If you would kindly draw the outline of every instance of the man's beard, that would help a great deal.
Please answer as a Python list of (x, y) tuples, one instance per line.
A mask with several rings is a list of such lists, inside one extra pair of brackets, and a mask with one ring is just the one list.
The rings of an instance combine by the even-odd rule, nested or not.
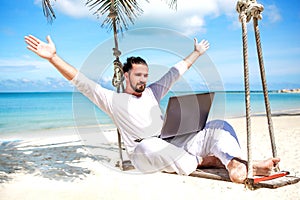
[(133, 84), (131, 87), (135, 90), (134, 91), (138, 93), (142, 93), (145, 89), (146, 88), (146, 84), (144, 83), (138, 83), (134, 88)]

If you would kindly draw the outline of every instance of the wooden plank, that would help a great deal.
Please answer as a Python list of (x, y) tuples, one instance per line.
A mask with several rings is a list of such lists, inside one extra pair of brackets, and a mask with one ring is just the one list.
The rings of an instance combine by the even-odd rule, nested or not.
[[(291, 176), (287, 176), (281, 177), (270, 180), (264, 181), (262, 181), (258, 183), (254, 183), (254, 179), (247, 179), (246, 183), (245, 184), (248, 188), (253, 190), (255, 189), (262, 188), (266, 188), (275, 189), (284, 186), (299, 183), (300, 179), (299, 177)], [(202, 169), (198, 169), (191, 174), (189, 175), (193, 177), (212, 179), (217, 180), (231, 182), (228, 172), (226, 169), (218, 168), (206, 168)], [(127, 160), (123, 162), (123, 171), (131, 170), (135, 169), (134, 168), (131, 163), (131, 162)], [(169, 173), (172, 174), (177, 174), (175, 173)]]
[(228, 171), (225, 169), (209, 168), (205, 168), (207, 169), (198, 169), (191, 174), (190, 175), (190, 176), (204, 178), (212, 179), (216, 180), (227, 181), (231, 181), (229, 177)]
[(117, 161), (116, 165), (114, 166), (118, 167), (123, 171), (125, 171), (134, 170), (135, 168), (132, 164), (130, 160), (124, 160), (122, 163), (122, 165), (120, 165), (120, 161)]
[[(288, 185), (299, 183), (300, 179), (299, 177), (291, 176), (287, 176), (281, 177), (270, 180), (264, 181), (259, 182), (254, 184), (253, 179), (249, 179), (246, 181), (252, 180), (252, 184), (251, 182), (245, 183), (246, 185), (249, 189), (268, 188), (273, 189)], [(202, 178), (212, 179), (217, 180), (226, 181), (230, 182), (231, 181), (229, 177), (228, 171), (225, 169), (213, 169), (209, 168), (207, 169), (198, 169), (191, 174), (190, 175), (190, 176)]]
[(258, 182), (260, 183), (252, 183), (253, 179), (246, 180), (249, 182), (245, 184), (247, 185), (246, 186), (251, 189), (266, 188), (274, 189), (288, 185), (299, 183), (300, 179), (299, 177), (291, 176), (286, 176), (282, 177), (270, 180)]

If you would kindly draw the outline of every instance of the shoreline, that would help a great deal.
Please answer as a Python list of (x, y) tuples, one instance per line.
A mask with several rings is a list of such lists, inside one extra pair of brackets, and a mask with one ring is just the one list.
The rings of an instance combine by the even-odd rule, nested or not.
[[(80, 93), (80, 92), (72, 90), (68, 90), (64, 91), (0, 91), (0, 94), (20, 94), (25, 93), (23, 94), (38, 93)], [(286, 88), (284, 89), (274, 89), (268, 90), (268, 93), (277, 93), (292, 92), (296, 92), (300, 91), (300, 88)], [(245, 91), (243, 90), (218, 90), (213, 92), (222, 93), (245, 93)], [(205, 90), (189, 91), (182, 91), (178, 90), (180, 91), (173, 91), (176, 93), (181, 93), (192, 92), (196, 93), (209, 92), (209, 90)], [(263, 90), (250, 90), (251, 93), (263, 93)]]
[[(287, 110), (274, 111), (272, 112), (271, 110), (271, 117), (274, 118), (272, 117), (287, 116), (296, 116), (300, 115), (300, 109), (289, 109)], [(251, 117), (266, 116), (266, 112), (258, 112), (256, 113), (251, 113)], [(242, 116), (237, 116), (227, 117), (227, 119), (238, 118), (244, 118), (247, 116), (245, 115), (240, 115)]]
[[(71, 129), (73, 130), (75, 129), (94, 128), (100, 128), (111, 127), (115, 128), (115, 125), (112, 123), (107, 123), (105, 124), (94, 124), (83, 126), (74, 126), (56, 127), (44, 129), (36, 129), (26, 130), (12, 131), (1, 133), (0, 134), (1, 137), (11, 135), (16, 135), (24, 133), (27, 134), (29, 131), (30, 133), (28, 134), (37, 133), (48, 131), (56, 131), (65, 130), (67, 131)], [(286, 116), (296, 116), (300, 115), (300, 108), (298, 109), (291, 109), (276, 111), (272, 111), (271, 114), (272, 114), (271, 117)], [(230, 119), (244, 118), (247, 116), (243, 115), (235, 115), (233, 116), (225, 116), (225, 120)], [(266, 116), (266, 112), (257, 112), (255, 113), (251, 113), (251, 117)]]
[[(300, 194), (300, 183), (286, 186), (276, 189), (260, 189), (253, 191), (245, 189), (244, 185), (221, 181), (162, 173), (146, 174), (141, 174), (134, 172), (122, 172), (113, 165), (118, 161), (117, 133), (109, 126), (105, 126), (104, 133), (107, 144), (100, 141), (99, 127), (81, 127), (76, 130), (71, 128), (67, 130), (61, 129), (39, 131), (32, 133), (4, 137), (0, 146), (1, 157), (0, 174), (0, 196), (5, 199), (68, 199), (150, 199), (159, 199), (163, 198), (170, 199), (199, 199), (199, 196), (205, 195), (205, 198), (211, 198), (238, 199), (297, 199)], [(300, 176), (300, 152), (298, 147), (300, 143), (299, 112), (295, 114), (278, 115), (273, 118), (273, 123), (278, 154), (281, 159), (280, 169), (289, 171), (293, 175)], [(265, 159), (271, 157), (271, 153), (266, 116), (252, 116), (253, 147), (256, 149), (253, 153), (253, 159)], [(246, 154), (246, 123), (244, 117), (227, 119), (237, 132), (242, 148), (242, 154)], [(89, 144), (85, 143), (90, 138)]]

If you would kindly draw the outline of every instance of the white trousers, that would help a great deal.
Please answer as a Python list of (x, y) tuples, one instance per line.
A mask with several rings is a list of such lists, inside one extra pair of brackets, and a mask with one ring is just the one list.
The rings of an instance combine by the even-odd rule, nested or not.
[(215, 121), (208, 122), (203, 130), (197, 133), (179, 136), (169, 140), (165, 140), (155, 137), (147, 138), (141, 141), (136, 147), (133, 154), (130, 157), (133, 164), (137, 169), (144, 173), (151, 173), (160, 171), (175, 172), (181, 175), (188, 175), (195, 171), (198, 165), (198, 157), (205, 157), (211, 155), (218, 157), (227, 168), (228, 163), (235, 157), (241, 157), (241, 149), (235, 132), (231, 126), (227, 122), (220, 120), (213, 120)]

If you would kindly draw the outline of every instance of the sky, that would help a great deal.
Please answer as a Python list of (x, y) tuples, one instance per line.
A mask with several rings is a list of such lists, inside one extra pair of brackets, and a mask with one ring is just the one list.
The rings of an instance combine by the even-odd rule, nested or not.
[[(13, 0), (0, 2), (0, 41), (0, 92), (32, 92), (55, 91), (72, 91), (71, 85), (50, 64), (27, 49), (24, 40), (25, 35), (32, 34), (45, 41), (46, 36), (50, 35), (56, 46), (58, 54), (66, 61), (91, 76), (101, 74), (94, 78), (107, 87), (111, 87), (112, 67), (113, 56), (111, 51), (113, 38), (113, 33), (105, 28), (101, 27), (104, 16), (93, 15), (94, 11), (87, 8), (84, 0), (63, 0), (51, 1), (56, 14), (56, 19), (50, 24), (44, 16), (40, 0)], [(153, 80), (158, 79), (157, 71), (163, 71), (189, 54), (193, 49), (193, 38), (206, 39), (210, 42), (210, 48), (194, 69), (187, 76), (192, 89), (212, 88), (215, 83), (221, 84), (224, 90), (244, 90), (244, 80), (242, 46), (242, 34), (241, 25), (235, 8), (237, 0), (178, 0), (177, 9), (170, 9), (163, 0), (152, 0), (148, 2), (140, 0), (140, 4), (143, 9), (143, 13), (135, 21), (123, 35), (119, 35), (122, 54), (121, 61), (125, 61), (126, 57), (133, 55), (145, 57), (149, 65)], [(257, 2), (264, 6), (263, 19), (259, 21), (259, 25), (268, 89), (273, 90), (288, 88), (300, 88), (300, 2), (296, 0), (283, 1), (275, 0), (262, 0)], [(247, 25), (250, 80), (251, 90), (262, 90), (252, 20)], [(192, 87), (198, 84), (202, 87)]]

